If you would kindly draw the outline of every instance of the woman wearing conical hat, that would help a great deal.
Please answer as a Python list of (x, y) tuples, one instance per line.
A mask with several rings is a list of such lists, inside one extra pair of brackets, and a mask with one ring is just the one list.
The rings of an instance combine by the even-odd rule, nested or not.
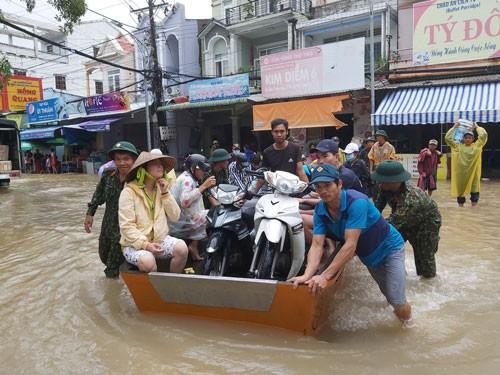
[(169, 186), (165, 177), (175, 166), (175, 159), (169, 156), (147, 152), (142, 152), (137, 159), (127, 176), (127, 182), (120, 196), (119, 205), (119, 217), (122, 251), (127, 262), (136, 266), (143, 272), (153, 272), (157, 270), (156, 257), (170, 257), (170, 272), (179, 273), (183, 270), (187, 259), (188, 249), (184, 241), (169, 235), (169, 223), (175, 222), (179, 219), (180, 209), (175, 199), (169, 191)]

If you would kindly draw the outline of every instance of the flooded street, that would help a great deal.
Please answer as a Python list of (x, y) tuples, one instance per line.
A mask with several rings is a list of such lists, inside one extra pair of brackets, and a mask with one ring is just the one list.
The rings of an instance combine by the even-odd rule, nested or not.
[(485, 182), (482, 186), (480, 206), (476, 209), (459, 209), (449, 194), (449, 184), (441, 183), (435, 196), (444, 217), (438, 256), (438, 278), (421, 282), (416, 276), (411, 247), (407, 244), (408, 297), (413, 306), (417, 328), (402, 330), (368, 272), (357, 259), (350, 263), (330, 317), (330, 327), (317, 339), (265, 327), (209, 321), (173, 316), (146, 315), (139, 313), (127, 289), (121, 280), (106, 280), (97, 252), (100, 223), (104, 209), (98, 210), (92, 235), (83, 231), (83, 219), (97, 180), (94, 176), (76, 175), (52, 176), (27, 176), (13, 181), (9, 190), (0, 190), (0, 330), (2, 334), (0, 356), (0, 374), (34, 374), (175, 373), (330, 374), (342, 372), (346, 374), (498, 374), (500, 369), (500, 247), (498, 237), (500, 230), (499, 182)]

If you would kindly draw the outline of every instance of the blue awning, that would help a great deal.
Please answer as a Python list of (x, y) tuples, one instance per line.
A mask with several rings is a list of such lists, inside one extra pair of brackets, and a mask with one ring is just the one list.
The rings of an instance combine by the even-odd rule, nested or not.
[(458, 85), (399, 89), (391, 92), (386, 95), (372, 117), (372, 126), (391, 125), (427, 124), (440, 124), (451, 123), (460, 118), (466, 119), (477, 122), (489, 123), (500, 122), (500, 82), (485, 83)]
[(87, 121), (77, 124), (65, 126), (65, 128), (85, 130), (91, 132), (102, 132), (109, 131), (110, 124), (121, 119), (119, 118), (105, 118), (107, 119), (91, 120)]
[(55, 127), (36, 128), (23, 130), (20, 133), (20, 138), (21, 140), (25, 140), (46, 139), (55, 138), (55, 132), (62, 127), (58, 126), (57, 126)]

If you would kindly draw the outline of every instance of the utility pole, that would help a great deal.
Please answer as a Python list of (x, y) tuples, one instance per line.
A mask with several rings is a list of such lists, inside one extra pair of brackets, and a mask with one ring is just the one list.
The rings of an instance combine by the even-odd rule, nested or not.
[[(374, 86), (375, 78), (374, 45), (374, 23), (373, 4), (373, 0), (370, 0), (370, 74), (371, 108), (371, 114), (373, 115), (375, 111), (375, 90)], [(372, 133), (373, 135), (376, 129), (373, 128)], [(370, 123), (372, 118), (370, 117)]]
[[(157, 109), (163, 102), (163, 76), (158, 59), (158, 52), (156, 36), (156, 26), (154, 18), (155, 9), (159, 7), (167, 7), (170, 5), (162, 0), (162, 4), (154, 5), (155, 0), (148, 0), (148, 7), (132, 10), (133, 13), (148, 11), (149, 33), (149, 42), (151, 50), (149, 62), (152, 63), (152, 74), (147, 74), (150, 79), (151, 77), (151, 86), (154, 97), (154, 101), (151, 114), (153, 119), (150, 126), (151, 130), (150, 135), (152, 139), (148, 141), (148, 145), (151, 144), (153, 148), (158, 148), (160, 144), (159, 135), (159, 126), (166, 126), (166, 117), (165, 113), (158, 113)], [(144, 79), (146, 87), (147, 87), (149, 79)], [(149, 69), (151, 64), (149, 64), (145, 69)], [(158, 121), (154, 121), (155, 117), (156, 117)], [(146, 106), (148, 103), (146, 97)]]

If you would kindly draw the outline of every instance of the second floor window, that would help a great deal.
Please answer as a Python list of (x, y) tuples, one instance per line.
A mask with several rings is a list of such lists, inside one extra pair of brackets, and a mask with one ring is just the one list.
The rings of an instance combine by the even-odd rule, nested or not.
[(120, 88), (120, 70), (113, 70), (108, 73), (108, 84), (109, 92), (118, 91)]
[(215, 75), (219, 77), (225, 75), (229, 73), (227, 48), (225, 41), (220, 39), (213, 45), (213, 52), (215, 68)]
[(63, 75), (55, 75), (55, 83), (56, 89), (61, 90), (66, 90), (66, 77)]
[(54, 49), (53, 51), (53, 45), (50, 44), (46, 46), (46, 49), (47, 53), (53, 53)]
[(103, 82), (101, 81), (97, 81), (96, 79), (95, 84), (95, 93), (98, 94), (103, 94)]
[(15, 69), (14, 67), (13, 71), (13, 75), (24, 76), (28, 75), (27, 74), (27, 71), (24, 69)]

